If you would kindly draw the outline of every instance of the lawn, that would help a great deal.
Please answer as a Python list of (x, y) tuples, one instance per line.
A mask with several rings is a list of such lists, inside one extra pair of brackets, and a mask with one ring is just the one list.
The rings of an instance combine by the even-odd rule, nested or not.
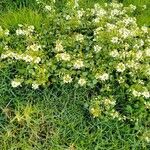
[[(98, 86), (93, 88), (83, 87), (85, 88), (80, 87), (76, 88), (71, 84), (58, 85), (52, 84), (47, 87), (42, 87), (36, 90), (35, 90), (28, 86), (24, 86), (17, 88), (12, 88), (10, 82), (14, 75), (7, 68), (3, 67), (0, 60), (0, 150), (131, 150), (146, 150), (150, 149), (150, 121), (148, 117), (144, 124), (142, 121), (138, 124), (129, 121), (122, 121), (105, 117), (100, 118), (98, 117), (93, 117), (90, 113), (88, 107), (92, 97), (98, 95)], [(0, 26), (11, 29), (15, 28), (18, 24), (33, 25), (37, 31), (42, 32), (43, 28), (42, 24), (44, 24), (44, 28), (49, 28), (49, 22), (34, 0), (0, 0)], [(134, 14), (137, 19), (137, 23), (140, 27), (144, 25), (150, 27), (150, 0), (119, 0), (126, 6), (132, 4), (138, 7)], [(96, 3), (103, 5), (107, 2), (110, 4), (111, 0), (82, 0), (80, 4), (82, 8), (92, 7)], [(56, 0), (57, 10), (59, 12), (63, 9), (67, 0)], [(144, 136), (149, 137), (149, 142), (144, 140)], [(44, 0), (45, 3), (49, 4), (50, 0)], [(147, 9), (142, 9), (146, 5)], [(1, 53), (1, 46), (0, 48), (0, 55)]]

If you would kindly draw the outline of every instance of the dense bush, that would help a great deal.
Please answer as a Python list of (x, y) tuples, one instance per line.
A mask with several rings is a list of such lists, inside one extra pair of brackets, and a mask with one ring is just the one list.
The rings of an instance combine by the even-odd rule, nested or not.
[(33, 89), (37, 89), (41, 86), (48, 86), (51, 84), (72, 84), (78, 88), (79, 86), (93, 88), (98, 85), (100, 96), (93, 98), (90, 104), (90, 111), (93, 115), (95, 117), (106, 115), (123, 120), (138, 121), (142, 119), (146, 122), (149, 114), (150, 105), (149, 101), (150, 97), (150, 43), (149, 28), (145, 26), (139, 27), (136, 22), (136, 19), (132, 15), (136, 7), (132, 5), (125, 7), (120, 3), (112, 3), (101, 6), (95, 3), (94, 8), (88, 8), (84, 9), (79, 7), (77, 1), (71, 1), (66, 4), (65, 8), (61, 11), (56, 10), (54, 0), (50, 6), (38, 1), (37, 2), (44, 16), (48, 21), (42, 24), (41, 31), (36, 31), (35, 27), (31, 25), (18, 25), (18, 28), (6, 29), (0, 28), (0, 47), (1, 59), (0, 57), (1, 68), (7, 66), (12, 75), (12, 79), (11, 84), (14, 88), (25, 85), (31, 85)]

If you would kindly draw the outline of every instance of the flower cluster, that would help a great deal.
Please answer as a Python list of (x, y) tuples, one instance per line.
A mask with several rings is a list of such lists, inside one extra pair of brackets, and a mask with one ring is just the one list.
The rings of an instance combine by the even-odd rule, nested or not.
[[(90, 109), (91, 114), (96, 117), (102, 114), (108, 115), (114, 118), (124, 119), (129, 118), (133, 120), (138, 117), (141, 112), (148, 114), (150, 94), (150, 29), (145, 25), (141, 27), (137, 23), (136, 18), (132, 15), (136, 8), (135, 6), (131, 5), (124, 7), (123, 4), (114, 2), (103, 5), (95, 4), (93, 8), (80, 8), (79, 1), (70, 0), (62, 11), (55, 11), (55, 1), (51, 2), (50, 6), (43, 3), (38, 0), (37, 2), (41, 7), (43, 9), (46, 22), (41, 25), (41, 30), (37, 30), (33, 25), (19, 25), (13, 29), (4, 29), (0, 26), (0, 62), (2, 62), (9, 68), (13, 68), (11, 73), (15, 76), (11, 83), (14, 88), (22, 85), (30, 85), (33, 89), (37, 89), (43, 86), (49, 86), (49, 84), (71, 84), (79, 87), (97, 88), (100, 95), (102, 96)], [(132, 115), (123, 115), (130, 110)], [(117, 111), (117, 109), (121, 104), (121, 110)], [(108, 97), (109, 94), (113, 97)]]
[[(31, 84), (33, 89), (38, 89), (39, 85), (45, 83), (40, 81), (39, 80), (43, 78), (37, 75), (42, 75), (41, 73), (36, 71), (39, 70), (40, 72), (40, 69), (45, 59), (44, 45), (41, 45), (38, 33), (36, 33), (34, 26), (30, 25), (28, 26), (19, 24), (17, 28), (15, 30), (8, 34), (4, 34), (7, 30), (8, 29), (3, 30), (0, 26), (1, 32), (1, 37), (3, 50), (0, 56), (0, 61), (2, 62), (6, 62), (6, 65), (10, 66), (14, 64), (21, 66), (18, 68), (16, 67), (17, 73), (18, 71), (17, 78), (12, 79), (11, 85), (15, 88), (19, 86), (24, 83), (29, 84)], [(30, 76), (30, 79), (25, 77)], [(35, 82), (35, 80), (38, 80), (38, 81)]]
[(37, 57), (33, 56), (32, 56), (28, 54), (19, 54), (11, 51), (7, 51), (7, 52), (2, 54), (1, 57), (1, 59), (11, 58), (12, 59), (18, 60), (22, 60), (26, 62), (28, 62), (39, 63), (41, 60), (41, 58), (36, 56)]
[(92, 114), (94, 118), (97, 117), (104, 117), (104, 116), (113, 118), (113, 119), (117, 118), (119, 120), (126, 120), (127, 118), (127, 117), (122, 115), (117, 111), (115, 109), (116, 102), (113, 97), (103, 97), (99, 96), (91, 100), (91, 102), (89, 110), (91, 114)]

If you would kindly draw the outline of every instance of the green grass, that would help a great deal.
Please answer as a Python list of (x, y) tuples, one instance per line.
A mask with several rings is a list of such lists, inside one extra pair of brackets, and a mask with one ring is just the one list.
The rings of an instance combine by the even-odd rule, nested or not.
[(16, 11), (12, 10), (14, 11), (8, 11), (7, 13), (3, 13), (0, 18), (1, 25), (6, 28), (9, 28), (14, 27), (19, 25), (17, 24), (30, 24), (34, 25), (37, 29), (40, 28), (41, 24), (43, 19), (42, 20), (42, 15), (37, 12), (37, 11), (27, 8), (23, 7), (25, 8), (20, 9)]
[[(76, 90), (69, 87), (52, 87), (44, 90), (36, 91), (26, 88), (19, 90), (12, 89), (7, 83), (1, 83), (1, 87), (4, 87), (0, 89), (1, 97), (1, 114), (0, 118), (1, 122), (0, 129), (0, 149), (8, 150), (9, 149), (15, 149), (30, 150), (34, 149), (51, 150), (64, 150), (72, 145), (80, 150), (103, 150), (108, 149), (112, 150), (137, 149), (147, 149), (142, 146), (146, 146), (142, 141), (137, 138), (137, 133), (135, 128), (130, 127), (128, 123), (126, 124), (110, 120), (102, 119), (104, 120), (97, 119), (93, 119), (89, 114), (84, 105), (89, 99), (89, 91), (81, 89)], [(5, 80), (6, 76), (2, 74), (3, 80)]]
[[(150, 26), (150, 18), (149, 20), (150, 14), (150, 9), (149, 11), (150, 5), (150, 1), (148, 0), (123, 0), (123, 4), (125, 5), (129, 5), (132, 4), (136, 6), (137, 6), (137, 10), (135, 11), (137, 11), (135, 15), (137, 19), (139, 25), (145, 25)], [(140, 12), (142, 8), (143, 5), (145, 5), (148, 7), (143, 11), (141, 12), (143, 13)]]
[(48, 89), (43, 90), (34, 92), (33, 90), (27, 88), (16, 90), (11, 88), (8, 83), (5, 83), (5, 76), (0, 76), (3, 77), (3, 81), (0, 86), (1, 87), (0, 92), (1, 93), (0, 100), (1, 105), (0, 120), (0, 149), (5, 150), (11, 149), (32, 150), (37, 150), (41, 149), (46, 150), (64, 150), (72, 145), (74, 145), (77, 149), (82, 150), (90, 150), (95, 149), (100, 150), (109, 149), (113, 150), (136, 149), (134, 150), (143, 149), (148, 149), (148, 145), (138, 138), (138, 130), (134, 126), (132, 127), (127, 123), (122, 123), (111, 120), (107, 120), (93, 119), (89, 114), (84, 105), (89, 99), (89, 92), (85, 90), (77, 90), (67, 87), (52, 87)]
[[(72, 150), (130, 150), (148, 150), (150, 146), (137, 137), (142, 129), (139, 127), (132, 126), (127, 122), (123, 123), (112, 120), (102, 119), (93, 119), (84, 105), (90, 100), (90, 95), (95, 93), (86, 89), (76, 89), (69, 86), (52, 86), (48, 88), (35, 91), (27, 87), (18, 89), (12, 89), (10, 85), (10, 73), (4, 68), (0, 68), (0, 150)], [(7, 27), (13, 27), (20, 23), (31, 24), (40, 29), (41, 24), (44, 20), (41, 15), (36, 9), (34, 0), (30, 1), (20, 1), (2, 0), (0, 3), (0, 8), (3, 8), (0, 15), (0, 25)], [(139, 13), (135, 14), (138, 19), (138, 23), (141, 25), (145, 24), (150, 26), (150, 18), (149, 20), (150, 13), (147, 8), (142, 14)], [(150, 0), (121, 0), (126, 5), (133, 4), (139, 7), (145, 4), (150, 5)], [(107, 0), (89, 0), (87, 1), (81, 2), (82, 6), (91, 6), (96, 2), (104, 3)]]

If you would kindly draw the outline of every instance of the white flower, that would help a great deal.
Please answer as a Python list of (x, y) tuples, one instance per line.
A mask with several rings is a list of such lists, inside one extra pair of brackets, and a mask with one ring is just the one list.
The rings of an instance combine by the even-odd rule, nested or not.
[(16, 35), (19, 35), (17, 36), (21, 35), (25, 35), (25, 31), (21, 29), (17, 29), (16, 31)]
[(125, 43), (124, 46), (125, 50), (128, 50), (130, 46), (128, 43)]
[(141, 93), (135, 90), (133, 90), (132, 93), (135, 97), (140, 97), (141, 95)]
[(132, 60), (130, 62), (129, 60), (126, 64), (127, 67), (136, 69), (136, 71), (139, 67), (139, 63), (136, 62)]
[(102, 17), (106, 15), (108, 13), (105, 11), (106, 10), (101, 7), (100, 6), (99, 4), (95, 4), (94, 7), (93, 14), (95, 14), (99, 17)]
[(150, 102), (144, 102), (145, 107), (148, 109), (150, 109)]
[(72, 79), (70, 75), (65, 75), (63, 78), (63, 82), (66, 83), (71, 83), (72, 81)]
[(112, 43), (118, 43), (119, 42), (119, 38), (117, 37), (113, 37), (111, 40)]
[(62, 60), (66, 61), (70, 61), (71, 57), (70, 58), (70, 54), (64, 53), (63, 52), (61, 56)]
[(28, 45), (27, 50), (31, 50), (36, 51), (40, 50), (42, 46), (37, 44), (33, 44), (29, 46)]
[(138, 80), (138, 83), (142, 84), (143, 85), (144, 85), (144, 81), (142, 80)]
[(4, 33), (7, 37), (9, 34), (9, 30), (7, 28)]
[(121, 3), (117, 3), (117, 0), (112, 0), (112, 3), (110, 3), (110, 7), (111, 6), (114, 8), (118, 9), (123, 7), (123, 4)]
[(146, 56), (150, 56), (150, 48), (146, 48), (145, 50), (145, 54)]
[(70, 61), (71, 57), (70, 58), (70, 54), (69, 54), (65, 52), (66, 53), (61, 53), (56, 55), (56, 57), (59, 61), (59, 59), (62, 60), (66, 61)]
[(105, 81), (109, 79), (109, 74), (108, 73), (104, 73), (102, 74), (96, 74), (96, 79), (100, 79), (101, 81)]
[(109, 32), (110, 31), (116, 29), (117, 26), (113, 24), (109, 23), (106, 23), (106, 26)]
[(139, 50), (138, 52), (137, 50), (136, 57), (137, 60), (142, 58), (143, 52)]
[(24, 26), (22, 24), (18, 24), (18, 28), (19, 26), (20, 28)]
[(117, 111), (113, 110), (112, 109), (112, 113), (111, 111), (110, 114), (114, 120), (114, 118), (117, 118), (119, 119), (119, 113)]
[(125, 39), (133, 34), (132, 33), (130, 30), (129, 30), (125, 28), (120, 28), (122, 29), (119, 29), (120, 36), (124, 38)]
[(51, 11), (52, 7), (51, 9), (51, 6), (47, 5), (45, 6), (45, 10), (50, 11)]
[(14, 88), (20, 86), (21, 84), (21, 82), (17, 80), (15, 80), (11, 81), (12, 88), (13, 86)]
[(69, 15), (67, 15), (65, 16), (66, 20), (70, 20), (71, 18), (71, 16)]
[(125, 22), (125, 24), (126, 26), (130, 24), (130, 25), (135, 26), (137, 26), (136, 19), (136, 18), (129, 17), (124, 20)]
[(29, 25), (31, 26), (28, 26), (28, 30), (29, 32), (33, 32), (35, 28), (33, 25)]
[(144, 91), (143, 93), (142, 91), (142, 95), (146, 98), (150, 98), (150, 93), (148, 91)]
[(145, 138), (146, 143), (147, 142), (150, 143), (150, 139), (147, 135)]
[(7, 54), (1, 54), (1, 59), (4, 59), (8, 57)]
[(93, 20), (96, 24), (97, 23), (100, 21), (100, 18), (98, 17)]
[(32, 62), (33, 61), (33, 57), (28, 55), (26, 55), (22, 57), (23, 60), (27, 62)]
[(74, 2), (74, 8), (80, 7), (79, 6), (78, 1), (80, 0), (74, 0), (75, 4)]
[(113, 99), (113, 101), (109, 99), (106, 99), (102, 102), (104, 102), (104, 105), (109, 106), (110, 105), (115, 106), (116, 103)]
[(22, 60), (24, 56), (22, 55), (24, 54), (11, 53), (13, 54), (12, 57), (13, 58), (15, 58), (17, 60)]
[(120, 84), (125, 82), (126, 81), (122, 78), (124, 77), (119, 77), (118, 81)]
[(37, 4), (40, 4), (40, 0), (36, 0)]
[(35, 61), (33, 62), (38, 64), (41, 60), (41, 58), (39, 57), (37, 57), (33, 60)]
[(84, 38), (85, 37), (81, 34), (77, 34), (76, 37), (76, 41), (78, 41), (83, 42)]
[(118, 57), (119, 55), (118, 51), (116, 49), (110, 52), (110, 56), (114, 57)]
[(56, 44), (55, 50), (56, 52), (60, 52), (64, 51), (64, 49), (62, 45), (62, 41), (58, 40), (57, 39)]
[(36, 90), (37, 89), (39, 88), (39, 84), (35, 83), (33, 83), (32, 86), (32, 88)]
[(139, 49), (141, 47), (137, 44), (136, 44), (132, 47), (135, 49)]
[(118, 72), (124, 72), (125, 70), (125, 65), (123, 63), (119, 63), (117, 66), (117, 68), (116, 68)]
[(94, 34), (95, 35), (100, 34), (98, 33), (104, 29), (103, 27), (99, 27), (95, 29)]
[(84, 78), (80, 78), (78, 82), (79, 85), (82, 86), (86, 84), (86, 80)]
[(120, 11), (117, 9), (115, 9), (111, 11), (111, 16), (116, 16), (120, 14)]
[(79, 59), (80, 60), (76, 60), (74, 64), (74, 68), (76, 69), (80, 69), (80, 68), (84, 67), (84, 65), (83, 61)]
[(102, 8), (100, 9), (96, 12), (96, 14), (98, 17), (102, 17), (106, 15), (108, 13)]
[(132, 10), (134, 11), (136, 8), (136, 6), (135, 6), (131, 4), (129, 5)]
[(77, 11), (78, 17), (79, 19), (83, 16), (84, 12), (83, 10), (79, 10)]
[(141, 48), (144, 44), (144, 41), (142, 40), (143, 39), (139, 40), (139, 45)]
[(8, 50), (9, 49), (8, 45), (5, 45), (4, 48), (4, 50)]
[(148, 33), (148, 27), (144, 26), (142, 26), (141, 29), (144, 33)]
[(142, 8), (144, 10), (148, 7), (145, 5), (143, 5)]
[(33, 57), (27, 54), (20, 54), (9, 51), (10, 52), (5, 53), (7, 54), (2, 54), (1, 57), (1, 59), (4, 59), (9, 57), (13, 59), (20, 60), (24, 60), (26, 62), (31, 62), (38, 63), (42, 60), (41, 59), (40, 57)]
[(97, 52), (101, 51), (102, 47), (98, 45), (95, 45), (94, 47), (94, 51)]

